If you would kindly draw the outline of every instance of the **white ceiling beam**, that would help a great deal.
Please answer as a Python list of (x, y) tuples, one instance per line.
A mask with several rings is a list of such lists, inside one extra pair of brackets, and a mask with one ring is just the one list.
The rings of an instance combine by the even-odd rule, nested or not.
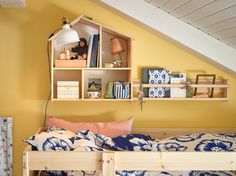
[(199, 30), (194, 27), (159, 9), (155, 7), (149, 3), (143, 0), (99, 0), (104, 4), (113, 8), (140, 22), (165, 35), (186, 46), (191, 49), (201, 54), (211, 60), (236, 73), (236, 50), (230, 46)]

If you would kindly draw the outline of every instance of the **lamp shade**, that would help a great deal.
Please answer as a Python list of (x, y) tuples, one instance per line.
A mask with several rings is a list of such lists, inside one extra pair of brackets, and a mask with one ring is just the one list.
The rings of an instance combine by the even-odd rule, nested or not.
[(112, 54), (116, 54), (121, 52), (125, 50), (124, 49), (121, 42), (119, 38), (115, 37), (116, 38), (112, 38), (111, 41), (111, 52)]
[(56, 38), (56, 42), (55, 40), (57, 46), (59, 46), (72, 43), (78, 42), (80, 40), (78, 35), (77, 31), (76, 31), (72, 29), (71, 29), (69, 24), (64, 24), (62, 27), (61, 31), (58, 34)]

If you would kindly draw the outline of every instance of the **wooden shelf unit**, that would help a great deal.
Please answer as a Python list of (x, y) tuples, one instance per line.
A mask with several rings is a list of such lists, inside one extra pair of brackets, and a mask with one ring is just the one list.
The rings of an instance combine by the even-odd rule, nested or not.
[[(133, 88), (139, 89), (143, 92), (143, 88), (152, 88), (150, 87), (159, 88), (181, 88), (185, 89), (188, 88), (192, 89), (192, 93), (193, 93), (195, 88), (204, 89), (209, 89), (214, 88), (214, 93), (212, 98), (204, 97), (186, 97), (180, 98), (168, 97), (158, 98), (142, 97), (142, 100), (145, 101), (227, 101), (229, 100), (228, 95), (228, 91), (229, 87), (228, 80), (216, 80), (215, 84), (210, 84), (206, 82), (208, 81), (202, 80), (201, 79), (199, 84), (197, 84), (193, 83), (194, 81), (195, 80), (191, 80), (192, 83), (188, 84), (140, 84), (133, 84)], [(135, 97), (134, 96), (134, 100), (138, 100), (141, 98)]]
[[(88, 67), (82, 68), (72, 67), (55, 67), (55, 60), (59, 59), (59, 55), (62, 48), (58, 48), (55, 44), (55, 41), (57, 37), (57, 33), (49, 39), (50, 45), (51, 74), (51, 101), (82, 101), (80, 100), (88, 101), (131, 101), (133, 97), (132, 82), (132, 43), (133, 39), (130, 37), (117, 31), (86, 18), (82, 16), (71, 22), (71, 27), (78, 32), (80, 38), (85, 38), (88, 42), (90, 35), (99, 34), (98, 53), (98, 58), (97, 67)], [(122, 81), (130, 83), (130, 99), (105, 99), (104, 97), (106, 90), (107, 84), (111, 81)], [(57, 99), (57, 81), (79, 81), (79, 99)], [(120, 40), (124, 51), (121, 53), (119, 55), (122, 61), (122, 66), (117, 68), (109, 68), (105, 67), (105, 63), (112, 61), (111, 46), (111, 39), (117, 36)], [(99, 98), (93, 99), (89, 99), (87, 95), (88, 83), (88, 78), (101, 78), (102, 82), (102, 89), (101, 93), (103, 95)], [(69, 49), (77, 45), (77, 43), (63, 46), (64, 49)]]

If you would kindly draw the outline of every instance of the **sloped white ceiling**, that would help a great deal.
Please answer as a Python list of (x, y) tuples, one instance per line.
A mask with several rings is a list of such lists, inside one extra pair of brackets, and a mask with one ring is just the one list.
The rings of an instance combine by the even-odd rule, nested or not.
[(0, 0), (0, 7), (6, 8), (21, 7), (25, 7), (25, 0)]
[[(160, 4), (159, 6), (168, 1), (168, 0), (155, 0), (155, 6), (153, 5), (154, 1), (153, 0), (151, 5), (150, 0), (144, 1), (146, 0), (98, 0), (104, 5), (114, 9), (127, 16), (132, 18), (153, 29), (161, 33), (191, 49), (199, 53), (204, 56), (210, 60), (227, 69), (236, 73), (236, 49), (208, 34), (185, 22), (166, 12), (158, 7), (158, 4)], [(200, 2), (202, 3), (202, 7), (207, 5), (212, 0), (192, 0), (192, 3)], [(169, 2), (181, 2), (179, 6), (183, 5), (183, 4), (188, 2), (188, 0), (170, 0)], [(186, 10), (185, 15), (191, 12), (191, 10)], [(186, 5), (186, 9), (190, 9), (190, 5)], [(177, 10), (180, 14), (183, 10), (183, 9)], [(232, 2), (232, 0), (221, 0), (224, 1)], [(172, 9), (172, 6), (167, 8)]]
[(172, 15), (201, 30), (235, 48), (236, 48), (236, 0), (144, 0), (150, 3), (157, 8), (159, 8)]

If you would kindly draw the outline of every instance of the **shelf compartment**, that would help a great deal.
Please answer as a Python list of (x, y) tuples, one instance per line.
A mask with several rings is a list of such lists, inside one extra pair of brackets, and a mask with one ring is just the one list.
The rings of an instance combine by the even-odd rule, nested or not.
[[(84, 70), (84, 99), (92, 100), (93, 101), (92, 99), (89, 99), (87, 95), (88, 85), (88, 79), (91, 78), (101, 79), (101, 96), (100, 101), (105, 96), (108, 82), (114, 82), (119, 81), (130, 82), (130, 84), (132, 84), (131, 81), (131, 70), (93, 70)], [(93, 100), (95, 101), (100, 100), (98, 99)], [(131, 99), (130, 97), (129, 99), (125, 99), (127, 100)], [(116, 100), (120, 100), (118, 99), (113, 99)], [(132, 85), (130, 85), (131, 86), (132, 88)], [(131, 96), (131, 91), (130, 94)], [(111, 99), (106, 99), (109, 100)], [(111, 100), (113, 100), (112, 98)]]
[[(68, 70), (62, 71), (56, 70), (55, 72), (54, 70), (53, 79), (53, 85), (52, 100), (68, 100), (70, 101), (75, 99), (58, 99), (57, 96), (57, 81), (79, 81), (79, 97), (81, 100), (82, 96), (82, 91), (81, 93), (82, 87), (82, 72), (79, 70)], [(77, 100), (76, 98), (75, 100)]]
[[(89, 37), (92, 35), (101, 33), (100, 32), (100, 26), (92, 21), (82, 17), (74, 21), (73, 20), (73, 25), (71, 24), (73, 29), (79, 33), (80, 38), (85, 38), (87, 42), (88, 46), (89, 44)], [(64, 49), (67, 50), (71, 50), (71, 48), (76, 46), (79, 43), (71, 43), (73, 44), (68, 44), (61, 47), (54, 46), (53, 49), (53, 65), (55, 68), (55, 60), (58, 59), (59, 59), (60, 52)], [(76, 55), (76, 53), (70, 52), (70, 55), (71, 57)], [(98, 50), (100, 50), (101, 44), (100, 46), (100, 41), (98, 44)], [(100, 57), (97, 58), (100, 59)]]
[(111, 54), (111, 39), (114, 38), (118, 38), (121, 44), (121, 45), (124, 50), (122, 52), (115, 54), (122, 59), (122, 67), (131, 67), (131, 46), (131, 38), (126, 37), (123, 35), (116, 32), (110, 30), (110, 29), (103, 27), (102, 28), (101, 36), (102, 48), (102, 61), (101, 63), (102, 67), (105, 67), (105, 63), (111, 63), (113, 59), (114, 55)]

